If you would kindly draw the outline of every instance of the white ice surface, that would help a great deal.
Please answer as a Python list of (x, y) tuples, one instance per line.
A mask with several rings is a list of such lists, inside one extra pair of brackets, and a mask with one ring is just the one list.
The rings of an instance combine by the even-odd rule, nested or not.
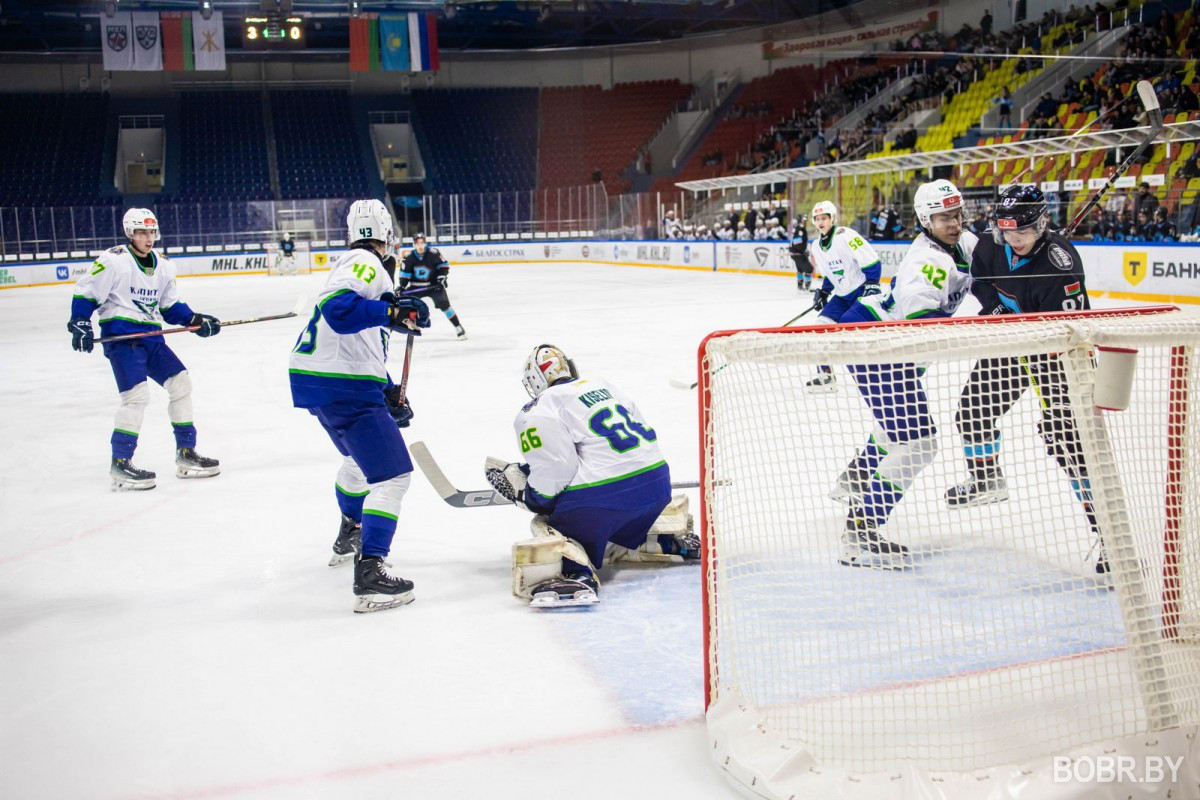
[[(303, 322), (294, 319), (228, 329), (208, 341), (183, 333), (167, 339), (192, 372), (200, 452), (221, 459), (223, 474), (209, 480), (176, 480), (164, 391), (153, 387), (135, 463), (160, 475), (152, 492), (112, 494), (106, 477), (116, 389), (104, 356), (72, 352), (67, 326), (70, 286), (0, 291), (0, 798), (328, 798), (729, 797), (731, 792), (710, 762), (703, 724), (699, 567), (619, 571), (602, 588), (602, 604), (589, 611), (535, 613), (509, 596), (509, 544), (527, 536), (528, 514), (505, 508), (456, 510), (443, 503), (418, 473), (406, 498), (392, 553), (397, 572), (415, 581), (417, 601), (408, 607), (365, 616), (352, 614), (351, 567), (325, 567), (338, 519), (332, 485), (340, 458), (311, 415), (290, 406), (286, 359)], [(710, 330), (780, 324), (808, 304), (791, 281), (772, 277), (578, 265), (456, 267), (451, 296), (471, 339), (458, 343), (441, 315), (415, 348), (410, 391), (417, 417), (405, 437), (424, 440), (460, 488), (482, 488), (484, 456), (519, 457), (510, 422), (526, 398), (519, 381), (524, 357), (535, 344), (548, 341), (565, 348), (585, 373), (604, 375), (634, 396), (657, 432), (676, 481), (697, 478), (696, 394), (668, 386), (670, 376), (694, 381), (696, 346)], [(324, 273), (303, 277), (213, 277), (181, 280), (182, 295), (195, 309), (229, 319), (283, 312), (325, 280)], [(398, 378), (403, 350), (396, 338), (391, 373)]]

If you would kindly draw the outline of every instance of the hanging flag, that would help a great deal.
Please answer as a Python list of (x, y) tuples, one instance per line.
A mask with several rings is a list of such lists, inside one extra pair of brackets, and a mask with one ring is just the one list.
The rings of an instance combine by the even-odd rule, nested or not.
[(436, 26), (436, 16), (432, 13), (408, 13), (409, 34), (410, 70), (416, 72), (438, 70), (440, 65), (438, 52)]
[(133, 69), (144, 71), (159, 71), (163, 70), (162, 57), (162, 42), (160, 34), (160, 21), (158, 12), (132, 12), (133, 40)]
[(163, 68), (168, 71), (193, 71), (194, 67), (192, 32), (190, 12), (162, 12), (161, 23), (163, 46)]
[(380, 67), (379, 34), (379, 24), (378, 15), (372, 14), (364, 14), (359, 17), (350, 19), (350, 71), (377, 71)]
[(226, 54), (223, 18), (222, 12), (213, 11), (210, 18), (206, 21), (201, 15), (193, 15), (191, 22), (194, 57), (194, 68), (198, 71), (226, 71)]
[(381, 46), (381, 61), (383, 70), (390, 70), (409, 71), (410, 63), (408, 15), (383, 15), (379, 21)]
[(100, 16), (100, 31), (102, 40), (103, 68), (109, 71), (133, 69), (132, 22), (132, 14), (127, 12), (114, 14), (112, 17)]

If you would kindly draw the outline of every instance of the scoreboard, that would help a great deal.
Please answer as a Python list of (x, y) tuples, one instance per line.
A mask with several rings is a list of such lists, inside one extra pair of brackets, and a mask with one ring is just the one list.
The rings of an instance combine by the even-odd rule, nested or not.
[(275, 13), (261, 16), (248, 16), (244, 18), (242, 45), (242, 49), (303, 49), (305, 45), (305, 27), (303, 18), (298, 16), (282, 16)]

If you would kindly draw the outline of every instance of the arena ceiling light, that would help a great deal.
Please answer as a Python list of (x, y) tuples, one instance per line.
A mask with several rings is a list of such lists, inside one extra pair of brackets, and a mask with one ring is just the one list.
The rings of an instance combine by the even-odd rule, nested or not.
[(200, 3), (200, 15), (205, 21), (210, 20), (213, 12), (213, 9), (210, 0), (203, 0)]

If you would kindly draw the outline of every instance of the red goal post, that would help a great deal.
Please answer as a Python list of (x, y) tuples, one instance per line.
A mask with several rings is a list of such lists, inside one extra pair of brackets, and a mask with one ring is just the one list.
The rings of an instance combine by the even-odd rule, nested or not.
[[(1053, 757), (1094, 752), (1189, 754), (1193, 778), (1200, 781), (1200, 416), (1192, 385), (1200, 371), (1200, 314), (1162, 307), (713, 332), (698, 351), (706, 711), (714, 757), (728, 779), (763, 796), (981, 797), (1021, 781), (1057, 789), (1049, 772)], [(883, 423), (902, 415), (882, 404), (874, 415), (858, 388), (871, 364), (908, 370), (895, 407), (932, 420), (926, 460), (893, 483), (877, 471), (868, 485), (895, 501), (878, 533), (910, 550), (901, 569), (851, 569), (839, 563), (839, 546), (852, 508), (827, 496), (843, 468), (865, 453), (884, 451), (883, 472), (912, 446), (902, 425), (890, 431)], [(1009, 499), (967, 508), (948, 508), (943, 491), (966, 478), (968, 449), (958, 428), (962, 389), (980, 359), (1034, 359), (1054, 366), (1009, 406), (996, 402), (995, 459), (1005, 473)], [(1048, 406), (1067, 408), (1078, 434), (1076, 454), (1062, 464), (1062, 445), (1045, 423)], [(838, 392), (810, 395), (803, 386), (823, 363), (833, 366)], [(1114, 376), (1129, 394), (1126, 410), (1101, 410)], [(1107, 551), (1110, 574), (1094, 571), (1099, 549)], [(1097, 350), (1136, 351), (1136, 360), (1101, 354)]]

